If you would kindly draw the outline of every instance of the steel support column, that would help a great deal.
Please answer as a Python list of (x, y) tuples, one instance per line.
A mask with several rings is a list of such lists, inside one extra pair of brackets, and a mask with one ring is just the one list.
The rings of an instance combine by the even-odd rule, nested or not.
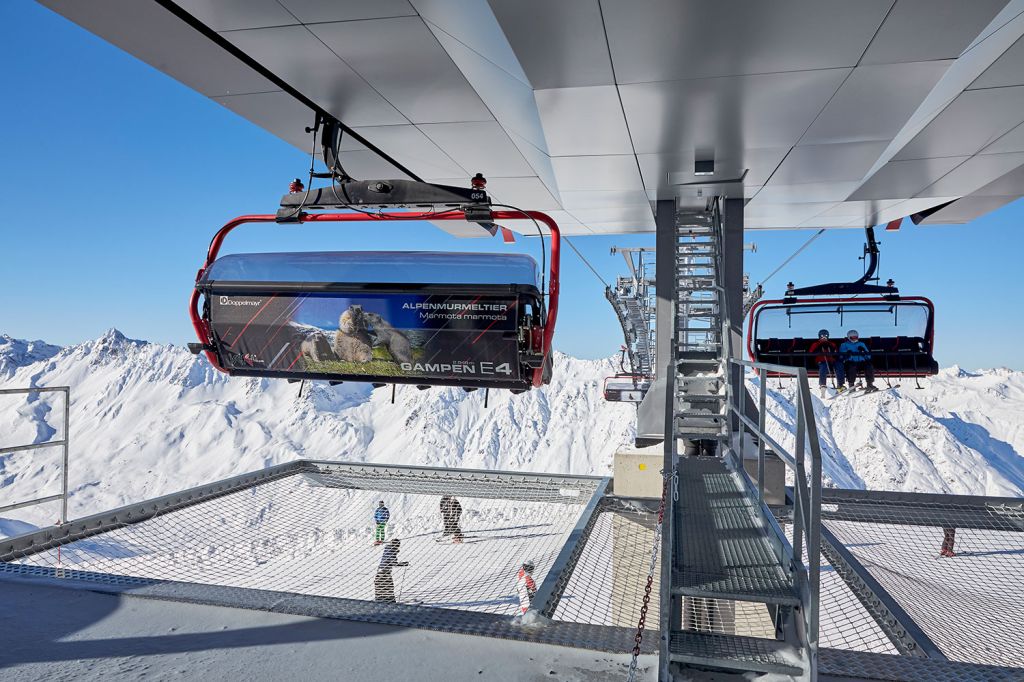
[(656, 253), (655, 286), (657, 299), (656, 306), (655, 380), (638, 409), (637, 424), (637, 446), (654, 445), (663, 439), (665, 430), (666, 361), (671, 355), (675, 326), (675, 315), (676, 307), (674, 299), (675, 284), (676, 218), (677, 207), (674, 199), (656, 201)]

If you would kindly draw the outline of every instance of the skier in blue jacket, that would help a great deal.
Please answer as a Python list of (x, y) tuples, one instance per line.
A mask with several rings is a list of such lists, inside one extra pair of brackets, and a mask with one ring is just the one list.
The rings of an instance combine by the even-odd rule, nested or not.
[(869, 393), (878, 390), (874, 385), (874, 371), (871, 359), (871, 353), (865, 344), (859, 340), (859, 333), (855, 330), (849, 330), (846, 339), (839, 347), (839, 360), (844, 363), (846, 378), (850, 388), (853, 388), (858, 375), (862, 370), (865, 377), (866, 383), (865, 392)]
[(374, 545), (382, 545), (385, 539), (386, 527), (390, 517), (390, 513), (383, 500), (381, 500), (374, 513), (374, 520), (376, 525)]

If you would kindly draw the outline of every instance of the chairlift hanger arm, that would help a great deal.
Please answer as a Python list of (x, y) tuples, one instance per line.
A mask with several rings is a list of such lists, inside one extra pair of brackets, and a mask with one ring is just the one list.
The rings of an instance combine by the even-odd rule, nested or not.
[(899, 292), (896, 286), (868, 284), (874, 280), (878, 264), (879, 250), (875, 235), (873, 225), (865, 229), (867, 241), (864, 248), (867, 267), (862, 277), (853, 282), (838, 282), (821, 284), (807, 287), (789, 289), (786, 293), (787, 299), (803, 296), (846, 295), (868, 294), (886, 296), (898, 296)]

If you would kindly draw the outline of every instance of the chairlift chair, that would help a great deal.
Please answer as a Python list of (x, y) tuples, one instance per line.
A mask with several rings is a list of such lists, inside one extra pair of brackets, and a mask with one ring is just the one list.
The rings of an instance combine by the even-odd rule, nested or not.
[[(558, 307), (559, 279), (559, 229), (554, 220), (539, 211), (493, 210), (479, 175), (472, 190), (405, 180), (347, 181), (309, 192), (295, 182), (276, 215), (243, 215), (225, 224), (214, 237), (191, 294), (189, 312), (199, 343), (189, 345), (194, 353), (204, 352), (213, 366), (228, 375), (429, 386), (460, 386), (466, 388), (506, 388), (518, 393), (551, 381), (551, 349)], [(330, 223), (461, 220), (478, 223), (495, 234), (498, 221), (525, 219), (546, 226), (550, 233), (546, 293), (534, 259), (524, 255), (389, 252), (297, 253), (219, 255), (226, 236), (240, 226), (255, 223)], [(345, 212), (312, 213), (317, 209), (349, 209)], [(396, 211), (403, 207), (416, 207), (416, 211)]]
[(901, 295), (891, 279), (884, 285), (872, 284), (878, 260), (878, 248), (872, 228), (868, 228), (865, 256), (868, 260), (865, 276), (855, 282), (822, 284), (798, 289), (790, 285), (784, 298), (758, 301), (751, 309), (747, 327), (747, 349), (750, 360), (789, 367), (803, 367), (810, 372), (818, 370), (817, 353), (810, 352), (810, 347), (817, 339), (819, 329), (827, 329), (838, 348), (848, 329), (856, 329), (871, 353), (875, 374), (881, 377), (917, 377), (934, 375), (939, 371), (934, 356), (934, 304), (925, 297)]

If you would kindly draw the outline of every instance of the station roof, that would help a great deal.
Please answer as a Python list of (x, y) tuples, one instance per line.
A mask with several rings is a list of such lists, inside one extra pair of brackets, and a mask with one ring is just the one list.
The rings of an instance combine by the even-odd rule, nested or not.
[[(606, 234), (654, 231), (654, 200), (675, 199), (683, 208), (699, 206), (714, 194), (746, 198), (745, 223), (748, 228), (840, 228), (878, 224), (938, 207), (923, 223), (967, 222), (1024, 195), (1024, 0), (785, 0), (723, 4), (689, 0), (377, 0), (40, 0), (47, 6), (306, 152), (314, 110), (230, 51), (237, 50), (430, 182), (465, 185), (476, 171), (488, 176), (490, 192), (501, 202), (550, 213), (568, 234)], [(361, 145), (348, 139), (341, 160), (349, 174), (364, 179), (402, 177), (400, 172)], [(714, 160), (714, 175), (695, 175), (695, 162)], [(532, 223), (509, 226), (531, 234)]]

